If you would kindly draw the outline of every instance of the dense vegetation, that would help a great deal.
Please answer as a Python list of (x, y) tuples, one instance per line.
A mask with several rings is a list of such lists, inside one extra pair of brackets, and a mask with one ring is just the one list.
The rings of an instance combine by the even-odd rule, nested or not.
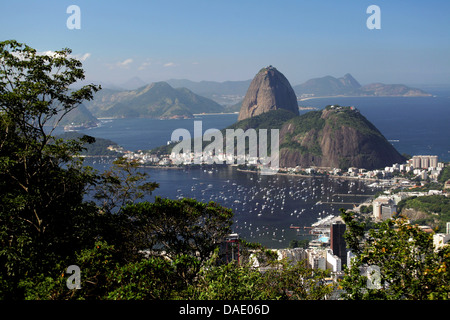
[(239, 121), (225, 129), (243, 129), (244, 131), (251, 128), (256, 129), (281, 129), (282, 125), (288, 120), (296, 116), (292, 112), (282, 109), (280, 109), (271, 111), (249, 118)]
[(438, 177), (438, 181), (441, 183), (445, 183), (448, 180), (450, 180), (450, 165), (448, 164), (447, 166), (443, 168), (443, 169), (439, 175)]
[[(117, 143), (108, 139), (99, 138), (95, 138), (95, 141), (91, 143), (86, 143), (82, 145), (83, 149), (79, 154), (86, 156), (119, 156), (120, 154), (119, 152), (107, 149), (110, 146), (119, 147)], [(83, 134), (76, 132), (66, 132), (66, 133), (56, 136), (56, 138), (60, 138), (64, 140), (72, 140), (81, 139), (83, 136)]]
[(298, 134), (305, 133), (313, 129), (318, 131), (322, 129), (325, 125), (325, 121), (322, 117), (322, 111), (311, 111), (299, 116), (298, 116), (290, 120), (289, 123), (293, 124), (295, 127), (294, 135)]
[[(345, 170), (351, 166), (370, 168), (378, 167), (396, 160), (400, 161), (402, 157), (397, 152), (387, 141), (375, 126), (371, 123), (357, 110), (351, 107), (327, 106), (323, 111), (312, 111), (291, 119), (284, 124), (280, 140), (280, 150), (285, 149), (285, 153), (294, 158), (303, 157), (303, 165), (334, 166)], [(287, 163), (287, 166), (295, 166), (295, 160)]]
[[(342, 211), (342, 216), (346, 224), (345, 239), (348, 247), (354, 255), (351, 266), (345, 268), (345, 277), (340, 283), (344, 292), (343, 298), (353, 300), (401, 300), (450, 299), (450, 275), (448, 268), (450, 261), (450, 246), (445, 246), (437, 251), (433, 245), (433, 235), (420, 230), (417, 225), (410, 225), (405, 218), (390, 219), (376, 225), (366, 233), (366, 223), (359, 221), (354, 213)], [(366, 274), (361, 271), (368, 270)]]
[(295, 129), (291, 132), (287, 133), (282, 141), (280, 141), (280, 149), (286, 148), (305, 154), (310, 153), (318, 156), (322, 155), (322, 151), (319, 143), (320, 139), (316, 138), (311, 140), (314, 141), (306, 146), (307, 145), (302, 145), (301, 140), (307, 135), (316, 135), (324, 128), (325, 120), (321, 116), (323, 111), (311, 111), (299, 116), (293, 118), (287, 122), (287, 125), (291, 125)]
[(332, 124), (334, 129), (338, 129), (345, 126), (346, 127), (354, 128), (355, 129), (362, 134), (367, 135), (372, 135), (380, 137), (383, 137), (379, 130), (358, 111), (356, 109), (352, 109), (352, 107), (343, 107), (338, 105), (333, 107), (328, 105), (326, 108), (327, 111), (333, 111), (332, 118), (333, 123)]
[[(269, 152), (271, 144), (270, 133), (270, 129), (280, 129), (283, 124), (288, 120), (296, 116), (292, 113), (283, 109), (280, 109), (261, 114), (257, 116), (239, 121), (232, 125), (226, 128), (221, 130), (222, 136), (224, 137), (223, 141), (224, 151), (226, 144), (226, 129), (231, 129), (236, 130), (241, 128), (244, 132), (250, 128), (255, 129), (258, 134), (260, 128), (268, 130), (268, 137), (267, 141)], [(177, 144), (171, 144), (158, 147), (150, 150), (151, 153), (160, 154), (170, 154), (173, 147)], [(203, 141), (203, 149), (212, 142), (207, 141)], [(248, 144), (248, 140), (246, 140), (245, 145), (245, 150), (247, 153), (249, 148)], [(194, 143), (192, 139), (191, 150), (193, 150)]]
[(404, 213), (406, 209), (413, 209), (420, 212), (425, 213), (425, 217), (418, 219), (414, 219), (414, 223), (426, 225), (430, 225), (431, 227), (436, 228), (438, 232), (445, 232), (446, 228), (446, 222), (450, 222), (450, 198), (443, 195), (432, 195), (428, 196), (424, 196), (418, 197), (414, 196), (403, 200), (399, 202), (398, 207), (398, 212)]

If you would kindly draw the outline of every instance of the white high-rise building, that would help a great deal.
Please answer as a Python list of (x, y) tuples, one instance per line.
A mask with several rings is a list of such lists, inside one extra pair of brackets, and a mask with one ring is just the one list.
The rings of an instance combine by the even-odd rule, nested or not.
[(431, 167), (434, 168), (438, 167), (438, 156), (434, 155), (416, 155), (418, 156), (413, 156), (412, 160), (412, 164), (415, 170), (416, 169), (420, 168), (424, 169), (427, 169)]
[(429, 159), (430, 159), (429, 162), (430, 160), (429, 166), (433, 168), (437, 168), (438, 166), (438, 156), (430, 156)]

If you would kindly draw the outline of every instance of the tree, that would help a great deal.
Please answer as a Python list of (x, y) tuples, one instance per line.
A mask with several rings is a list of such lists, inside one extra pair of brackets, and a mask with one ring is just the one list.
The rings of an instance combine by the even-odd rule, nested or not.
[(147, 195), (151, 195), (154, 190), (159, 187), (159, 183), (147, 181), (147, 174), (144, 172), (138, 171), (138, 163), (134, 160), (129, 160), (123, 157), (122, 157), (115, 160), (111, 168), (103, 173), (100, 178), (101, 180), (97, 185), (94, 197), (98, 200), (102, 201), (102, 210), (103, 210), (109, 213), (116, 213), (128, 204), (131, 204)]
[(269, 266), (265, 272), (261, 272), (258, 268), (254, 268), (251, 263), (245, 263), (239, 264), (235, 261), (225, 264), (214, 265), (214, 256), (200, 271), (193, 285), (189, 287), (188, 293), (190, 298), (201, 300), (315, 300), (324, 299), (334, 291), (335, 286), (326, 282), (325, 278), (329, 275), (329, 271), (323, 270), (314, 270), (305, 266), (305, 261), (301, 261), (294, 263), (285, 259), (281, 261), (272, 260)]
[(450, 166), (448, 163), (441, 171), (438, 177), (438, 181), (442, 183), (444, 183), (448, 180), (450, 180)]
[[(417, 226), (409, 224), (405, 218), (401, 217), (387, 220), (381, 223), (364, 235), (364, 225), (355, 220), (354, 213), (342, 211), (342, 216), (347, 226), (345, 237), (348, 246), (356, 256), (352, 260), (351, 267), (346, 268), (346, 274), (341, 284), (346, 293), (345, 298), (350, 299), (449, 299), (450, 285), (450, 274), (447, 269), (450, 262), (450, 249), (448, 245), (438, 250), (434, 248), (432, 235), (421, 230)], [(367, 267), (374, 267), (372, 277), (379, 280), (376, 286), (367, 280), (371, 275), (364, 275), (360, 272)]]
[(93, 93), (101, 88), (94, 85), (87, 85), (78, 90), (72, 90), (68, 87), (78, 80), (84, 79), (84, 72), (80, 61), (70, 57), (71, 50), (65, 49), (49, 54), (38, 54), (36, 50), (14, 40), (0, 42), (0, 240), (0, 277), (2, 284), (0, 296), (9, 297), (20, 297), (19, 283), (25, 276), (29, 277), (49, 270), (55, 265), (55, 261), (71, 255), (74, 249), (87, 245), (95, 233), (97, 216), (95, 206), (82, 200), (87, 188), (95, 180), (95, 176), (89, 168), (84, 168), (75, 156), (82, 150), (82, 143), (93, 141), (86, 136), (82, 139), (65, 142), (52, 136), (55, 127), (67, 113), (75, 108), (84, 100), (93, 99)]
[(120, 213), (122, 229), (129, 237), (124, 241), (129, 244), (127, 251), (134, 252), (148, 250), (154, 253), (163, 252), (170, 256), (181, 255), (198, 256), (202, 262), (207, 259), (218, 245), (231, 230), (233, 212), (229, 209), (225, 208), (214, 202), (202, 203), (192, 199), (173, 200), (156, 197), (155, 202), (141, 202), (125, 206)]

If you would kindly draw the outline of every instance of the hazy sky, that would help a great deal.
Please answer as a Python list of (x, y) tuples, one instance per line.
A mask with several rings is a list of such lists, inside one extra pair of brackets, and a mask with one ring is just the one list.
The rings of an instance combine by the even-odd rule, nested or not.
[[(39, 51), (57, 50), (66, 47), (71, 48), (75, 56), (83, 60), (88, 80), (105, 81), (118, 84), (136, 76), (147, 82), (166, 80), (170, 78), (219, 81), (251, 79), (263, 66), (274, 65), (295, 85), (314, 77), (329, 75), (337, 77), (350, 73), (363, 84), (374, 82), (416, 84), (450, 84), (450, 1), (378, 0), (316, 0), (312, 1), (218, 0), (105, 1), (97, 0), (76, 1), (54, 0), (0, 0), (0, 40), (13, 39), (26, 43)], [(381, 11), (381, 29), (369, 30), (365, 24), (370, 15), (366, 11), (370, 5), (378, 5)], [(80, 7), (80, 29), (69, 29), (66, 23), (71, 14), (66, 12), (70, 4)]]

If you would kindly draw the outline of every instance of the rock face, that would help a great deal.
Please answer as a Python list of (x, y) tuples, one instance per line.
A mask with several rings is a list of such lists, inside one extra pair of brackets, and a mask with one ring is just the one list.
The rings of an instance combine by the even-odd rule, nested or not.
[(330, 106), (321, 111), (315, 111), (293, 118), (285, 123), (280, 130), (280, 167), (307, 167), (311, 166), (322, 167), (332, 167), (345, 169), (351, 167), (365, 168), (369, 170), (382, 168), (397, 163), (403, 163), (405, 159), (386, 139), (376, 127), (372, 124), (353, 107)]
[(299, 115), (296, 95), (289, 82), (284, 75), (275, 68), (270, 66), (260, 70), (251, 83), (243, 101), (238, 118), (239, 121), (273, 110), (284, 109), (292, 112), (296, 115)]

